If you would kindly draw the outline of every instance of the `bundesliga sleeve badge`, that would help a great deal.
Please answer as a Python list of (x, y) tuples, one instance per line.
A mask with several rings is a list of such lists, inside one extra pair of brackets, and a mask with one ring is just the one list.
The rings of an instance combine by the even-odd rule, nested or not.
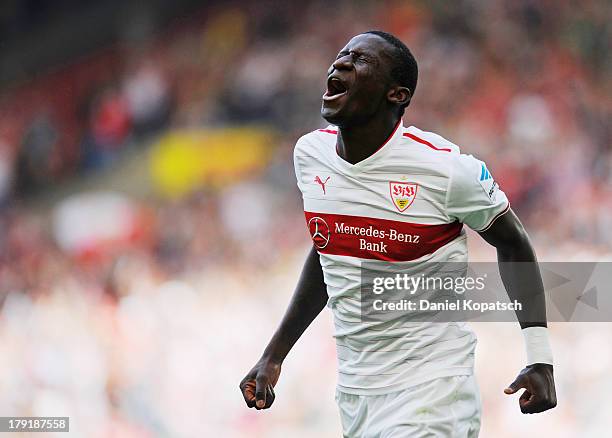
[(493, 178), (491, 174), (484, 163), (481, 163), (479, 182), (492, 204), (495, 201), (498, 185)]
[(417, 183), (410, 183), (390, 181), (392, 182), (389, 182), (391, 199), (393, 203), (399, 212), (404, 212), (412, 203), (415, 199), (418, 187)]

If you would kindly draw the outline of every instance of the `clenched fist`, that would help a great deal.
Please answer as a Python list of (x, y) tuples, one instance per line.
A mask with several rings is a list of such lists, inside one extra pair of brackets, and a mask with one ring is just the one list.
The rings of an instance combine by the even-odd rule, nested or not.
[(503, 391), (507, 394), (515, 394), (519, 389), (524, 388), (525, 390), (519, 399), (519, 405), (522, 413), (529, 414), (542, 412), (555, 407), (557, 403), (552, 365), (538, 363), (528, 366), (520, 372), (516, 379)]
[(268, 359), (262, 358), (249, 372), (240, 383), (239, 387), (246, 403), (249, 408), (255, 407), (257, 410), (269, 408), (273, 403), (275, 398), (274, 389), (280, 375), (281, 368), (281, 364)]

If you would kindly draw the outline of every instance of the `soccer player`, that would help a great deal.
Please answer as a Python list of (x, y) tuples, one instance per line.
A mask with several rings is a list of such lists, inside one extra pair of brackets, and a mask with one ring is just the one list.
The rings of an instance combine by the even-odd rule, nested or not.
[(407, 317), (377, 322), (364, 322), (360, 317), (361, 268), (367, 269), (368, 263), (381, 263), (399, 271), (435, 262), (467, 262), (467, 247), (464, 223), (497, 249), (500, 273), (510, 299), (535, 304), (516, 312), (526, 343), (527, 365), (504, 391), (508, 395), (524, 389), (518, 403), (523, 414), (541, 412), (556, 406), (552, 355), (546, 328), (545, 297), (534, 251), (524, 228), (484, 163), (471, 156), (461, 154), (458, 147), (436, 134), (402, 126), (402, 117), (416, 89), (418, 65), (408, 48), (394, 36), (381, 31), (372, 31), (354, 36), (340, 52), (328, 71), (327, 90), (323, 96), (321, 115), (332, 125), (305, 135), (296, 144), (294, 158), (297, 181), (303, 196), (306, 221), (313, 243), (289, 307), (261, 357), (239, 385), (248, 407), (268, 409), (275, 399), (274, 391), (285, 356), (326, 304), (333, 312), (339, 374), (336, 396), (344, 437), (476, 437), (480, 427), (480, 397), (473, 373), (475, 336), (464, 322), (416, 322)]

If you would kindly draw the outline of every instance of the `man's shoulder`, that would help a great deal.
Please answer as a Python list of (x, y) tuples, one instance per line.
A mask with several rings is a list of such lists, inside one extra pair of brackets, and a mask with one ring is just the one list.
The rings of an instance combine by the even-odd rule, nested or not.
[[(336, 137), (338, 132), (337, 127), (330, 125), (325, 128), (317, 129), (301, 136), (297, 141), (295, 147), (296, 152), (298, 151), (305, 153), (316, 151), (320, 153), (325, 151), (328, 148), (321, 148), (322, 145), (331, 146), (336, 145)], [(336, 150), (332, 147), (331, 150)]]
[(396, 150), (401, 150), (403, 154), (407, 153), (418, 162), (428, 163), (430, 165), (436, 166), (437, 171), (441, 173), (448, 172), (448, 174), (466, 173), (470, 175), (475, 172), (480, 171), (481, 167), (486, 168), (485, 164), (477, 158), (470, 154), (461, 151), (459, 146), (438, 134), (421, 130), (413, 126), (404, 129), (402, 140), (402, 146)]

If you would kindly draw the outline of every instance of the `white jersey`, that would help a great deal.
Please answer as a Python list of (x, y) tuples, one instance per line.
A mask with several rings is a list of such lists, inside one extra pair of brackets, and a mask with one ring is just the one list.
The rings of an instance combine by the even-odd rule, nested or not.
[(354, 165), (343, 160), (336, 152), (337, 129), (332, 126), (309, 133), (300, 138), (295, 146), (294, 161), (298, 187), (302, 191), (307, 227), (319, 254), (329, 298), (327, 304), (333, 312), (338, 360), (338, 389), (343, 392), (361, 395), (383, 394), (403, 389), (435, 378), (472, 374), (476, 339), (465, 323), (411, 322), (407, 315), (386, 322), (362, 322), (360, 305), (362, 262), (396, 272), (415, 272), (427, 262), (467, 262), (467, 243), (463, 224), (482, 232), (510, 207), (508, 201), (484, 163), (469, 155), (460, 154), (458, 147), (438, 135), (422, 131), (414, 127), (404, 128), (400, 120), (391, 136), (373, 155)]

